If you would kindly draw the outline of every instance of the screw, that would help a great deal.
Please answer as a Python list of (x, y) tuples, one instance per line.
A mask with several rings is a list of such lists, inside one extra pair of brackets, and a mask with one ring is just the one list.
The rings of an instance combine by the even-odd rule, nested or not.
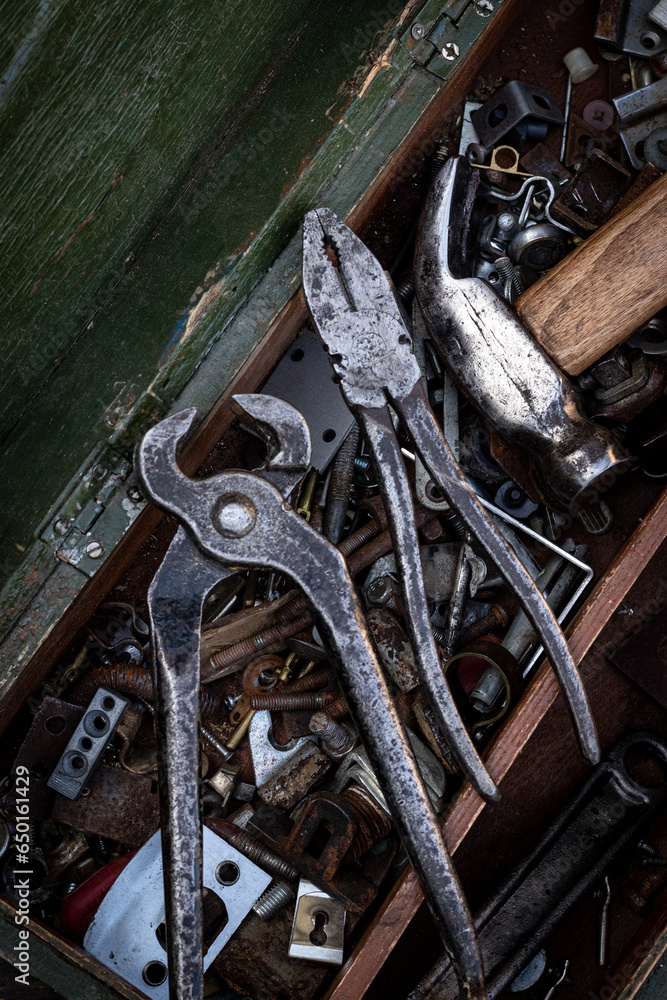
[(94, 559), (99, 559), (102, 555), (104, 550), (102, 544), (97, 540), (92, 540), (86, 547), (85, 551), (89, 558)]
[(501, 212), (497, 218), (497, 227), (502, 232), (503, 236), (508, 237), (514, 234), (516, 230), (518, 221), (516, 216), (511, 212)]
[(382, 575), (373, 580), (366, 590), (366, 596), (369, 603), (374, 606), (384, 607), (393, 611), (401, 617), (405, 619), (406, 615), (404, 602), (397, 584), (389, 575)]
[(61, 535), (65, 535), (69, 529), (69, 524), (67, 520), (63, 518), (58, 518), (54, 524), (54, 530), (57, 534)]
[(273, 876), (284, 881), (296, 881), (299, 876), (298, 870), (289, 862), (241, 828), (236, 826), (233, 822), (223, 819), (216, 819), (214, 828), (230, 845), (234, 847)]
[(414, 40), (419, 41), (424, 37), (425, 33), (425, 28), (423, 22), (417, 21), (411, 26), (411, 35)]
[(254, 710), (292, 711), (305, 710), (316, 710), (336, 701), (339, 696), (337, 691), (291, 693), (287, 692), (274, 691), (263, 693), (251, 694), (251, 705)]
[(334, 759), (340, 759), (353, 749), (356, 744), (356, 737), (353, 731), (346, 726), (340, 724), (330, 717), (326, 711), (318, 711), (311, 717), (309, 725), (310, 731), (317, 736), (323, 749)]
[(135, 503), (139, 503), (144, 499), (143, 495), (137, 486), (130, 486), (127, 491), (127, 495), (130, 500)]
[(102, 464), (98, 464), (93, 467), (92, 473), (92, 477), (97, 480), (101, 480), (106, 476), (107, 472), (107, 468)]
[(460, 49), (458, 44), (454, 42), (447, 42), (441, 51), (441, 54), (444, 59), (448, 61), (455, 61), (460, 54)]
[(207, 741), (226, 762), (232, 755), (233, 751), (223, 745), (207, 727), (200, 723), (201, 734)]
[(504, 255), (499, 257), (495, 260), (494, 265), (506, 283), (511, 282), (514, 286), (519, 295), (525, 290), (525, 286), (522, 277), (516, 269), (508, 256)]
[(295, 899), (296, 893), (294, 886), (282, 881), (274, 881), (264, 892), (255, 903), (252, 908), (253, 912), (257, 914), (262, 920), (267, 921), (274, 917), (277, 913)]
[(493, 12), (493, 5), (491, 0), (475, 0), (474, 4), (477, 14), (483, 17), (489, 17)]

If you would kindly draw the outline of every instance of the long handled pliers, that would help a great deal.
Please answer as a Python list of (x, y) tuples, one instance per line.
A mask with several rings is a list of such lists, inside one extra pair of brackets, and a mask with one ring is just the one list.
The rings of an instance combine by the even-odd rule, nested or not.
[(403, 595), (421, 681), (431, 697), (438, 719), (464, 772), (482, 796), (493, 800), (498, 793), (462, 722), (444, 678), (429, 619), (409, 484), (389, 407), (390, 403), (411, 437), (427, 469), (451, 505), (479, 541), (517, 595), (541, 639), (566, 696), (586, 759), (597, 764), (600, 754), (596, 728), (582, 682), (555, 617), (535, 583), (483, 507), (452, 454), (426, 397), (411, 339), (386, 276), (379, 262), (360, 240), (331, 210), (323, 208), (310, 211), (304, 219), (303, 250), (303, 286), (312, 320), (327, 349), (345, 399), (362, 426), (376, 464), (403, 583)]

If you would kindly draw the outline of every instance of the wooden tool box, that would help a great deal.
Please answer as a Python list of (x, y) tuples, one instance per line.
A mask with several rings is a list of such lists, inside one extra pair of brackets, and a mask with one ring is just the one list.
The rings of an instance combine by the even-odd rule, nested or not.
[[(145, 589), (172, 535), (161, 512), (143, 503), (131, 472), (132, 448), (143, 431), (167, 412), (197, 405), (198, 425), (181, 458), (184, 471), (206, 473), (229, 464), (230, 395), (259, 388), (307, 320), (300, 284), (302, 214), (314, 204), (329, 205), (354, 228), (387, 267), (409, 236), (426, 190), (430, 158), (438, 143), (456, 135), (466, 95), (487, 95), (502, 81), (517, 78), (549, 87), (563, 105), (566, 82), (561, 56), (577, 44), (593, 55), (594, 0), (537, 5), (523, 0), (430, 0), (405, 6), (385, 0), (384, 5), (300, 4), (120, 8), (112, 2), (84, 13), (73, 3), (9, 17), (12, 54), (5, 72), (5, 196), (23, 204), (23, 230), (12, 234), (17, 263), (8, 315), (14, 376), (6, 391), (6, 429), (3, 455), (4, 525), (0, 718), (8, 763), (28, 725), (27, 705), (102, 601), (130, 579)], [(667, 492), (634, 472), (612, 488), (616, 527), (589, 542), (596, 581), (568, 631), (591, 700), (604, 750), (624, 732), (647, 728), (667, 736), (667, 712), (607, 661), (607, 654), (666, 603)], [(480, 902), (563, 805), (587, 773), (552, 672), (543, 667), (488, 751), (488, 766), (503, 795), (500, 805), (487, 806), (466, 786), (445, 816), (446, 835), (472, 906)], [(319, 992), (329, 1000), (405, 995), (439, 953), (439, 944), (413, 873), (407, 868), (363, 927), (343, 968)], [(641, 991), (667, 949), (667, 904), (659, 899), (651, 916), (640, 920), (620, 911), (612, 917), (612, 969), (600, 970), (581, 956), (594, 948), (595, 904), (583, 905), (559, 929), (553, 948), (572, 961), (577, 977), (564, 996), (630, 1000)], [(53, 929), (32, 924), (32, 974), (67, 997), (139, 996)], [(15, 940), (14, 908), (0, 898), (0, 953), (10, 961)], [(576, 92), (577, 101), (603, 95), (602, 72)], [(36, 110), (29, 95), (48, 81)]]

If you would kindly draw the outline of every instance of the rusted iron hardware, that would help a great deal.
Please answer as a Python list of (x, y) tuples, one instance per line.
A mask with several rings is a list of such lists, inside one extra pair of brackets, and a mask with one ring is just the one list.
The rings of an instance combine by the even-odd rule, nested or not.
[(270, 450), (263, 479), (252, 473), (226, 472), (209, 480), (191, 481), (178, 470), (176, 448), (193, 421), (193, 410), (167, 418), (146, 434), (137, 451), (137, 465), (147, 496), (183, 522), (149, 591), (156, 677), (156, 715), (159, 735), (162, 824), (169, 972), (174, 993), (183, 1000), (202, 996), (202, 921), (199, 888), (200, 826), (197, 806), (198, 742), (199, 629), (205, 594), (228, 572), (221, 564), (270, 567), (295, 579), (311, 605), (331, 651), (339, 661), (343, 686), (411, 859), (421, 877), (442, 932), (471, 997), (484, 998), (483, 978), (469, 913), (413, 753), (386, 686), (345, 562), (341, 553), (284, 503), (307, 469), (310, 453), (307, 426), (293, 407), (269, 396), (236, 397), (236, 406), (262, 430)]

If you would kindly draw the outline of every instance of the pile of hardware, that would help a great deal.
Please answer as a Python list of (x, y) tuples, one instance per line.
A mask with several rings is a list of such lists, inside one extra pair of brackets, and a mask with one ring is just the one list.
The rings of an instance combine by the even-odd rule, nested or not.
[[(603, 763), (588, 698), (561, 630), (594, 578), (587, 543), (612, 529), (615, 511), (604, 495), (630, 469), (658, 479), (667, 475), (661, 445), (667, 430), (667, 316), (659, 312), (594, 358), (558, 365), (546, 351), (529, 289), (623, 209), (632, 206), (667, 167), (667, 6), (662, 0), (640, 33), (634, 21), (613, 25), (603, 2), (596, 35), (610, 72), (612, 93), (573, 113), (577, 86), (600, 70), (582, 48), (567, 53), (568, 99), (563, 113), (550, 91), (514, 79), (463, 110), (459, 150), (439, 147), (408, 273), (388, 274), (359, 238), (326, 207), (308, 212), (303, 226), (303, 287), (312, 323), (292, 345), (260, 393), (232, 398), (241, 438), (265, 455), (260, 467), (193, 480), (180, 471), (177, 452), (193, 423), (194, 411), (175, 413), (151, 428), (137, 447), (136, 466), (145, 496), (179, 523), (145, 599), (143, 618), (130, 603), (101, 606), (79, 655), (53, 676), (2, 788), (2, 815), (15, 816), (15, 781), (30, 773), (32, 902), (47, 920), (148, 997), (201, 998), (207, 972), (257, 997), (311, 998), (330, 968), (342, 965), (351, 936), (403, 864), (414, 865), (449, 953), (414, 996), (456, 997), (460, 982), (472, 999), (496, 995), (531, 965), (548, 931), (664, 802), (664, 790), (635, 788), (625, 768), (625, 744)], [(596, 768), (581, 795), (481, 914), (471, 915), (443, 839), (441, 815), (464, 780), (492, 802), (499, 794), (481, 756), (546, 656), (559, 679), (585, 759)], [(588, 844), (587, 881), (569, 867), (561, 842), (565, 830)], [(12, 828), (3, 818), (4, 890), (13, 898)], [(553, 891), (538, 913), (530, 881), (551, 879)], [(639, 741), (667, 763), (667, 745), (645, 735)], [(622, 832), (609, 795), (610, 774), (621, 803)], [(588, 833), (608, 810), (603, 833)], [(657, 38), (647, 62), (646, 31)]]

